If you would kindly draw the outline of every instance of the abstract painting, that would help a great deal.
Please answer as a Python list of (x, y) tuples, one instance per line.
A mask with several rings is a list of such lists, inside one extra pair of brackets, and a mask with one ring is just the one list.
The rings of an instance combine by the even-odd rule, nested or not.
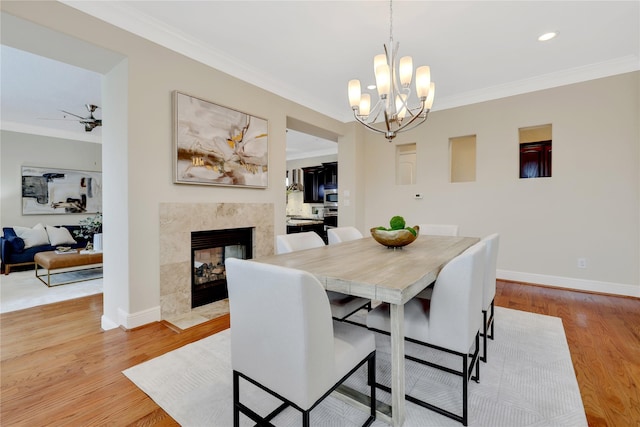
[(100, 172), (22, 166), (22, 215), (47, 214), (95, 213), (102, 211), (102, 173)]
[(254, 116), (175, 91), (174, 96), (174, 110), (175, 116), (174, 131), (175, 183), (233, 186), (266, 188), (268, 184), (268, 121)]

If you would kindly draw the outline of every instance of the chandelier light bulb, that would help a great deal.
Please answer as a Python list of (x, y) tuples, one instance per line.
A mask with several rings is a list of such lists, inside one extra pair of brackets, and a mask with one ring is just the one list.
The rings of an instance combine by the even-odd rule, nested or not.
[(400, 78), (400, 82), (403, 87), (409, 87), (411, 83), (413, 72), (413, 62), (411, 56), (405, 56), (400, 59), (399, 68)]
[(375, 74), (378, 67), (382, 65), (388, 65), (387, 60), (386, 54), (379, 54), (374, 57), (374, 63), (373, 67), (374, 73)]
[(417, 68), (416, 73), (416, 95), (422, 100), (426, 99), (429, 93), (430, 89), (430, 66), (422, 66)]
[(435, 93), (435, 83), (431, 81), (430, 86), (430, 87), (426, 101), (426, 106), (424, 107), (428, 110), (430, 110), (431, 109), (433, 104)]
[(359, 106), (361, 99), (361, 92), (360, 81), (356, 79), (349, 81), (348, 86), (348, 94), (350, 105), (353, 110)]
[(376, 78), (376, 82), (378, 93), (381, 99), (385, 99), (389, 95), (391, 83), (390, 69), (388, 64), (385, 63), (377, 67), (375, 72)]
[(371, 102), (370, 98), (370, 94), (366, 93), (364, 93), (361, 98), (360, 100), (359, 111), (359, 115), (365, 117), (369, 115), (370, 113)]

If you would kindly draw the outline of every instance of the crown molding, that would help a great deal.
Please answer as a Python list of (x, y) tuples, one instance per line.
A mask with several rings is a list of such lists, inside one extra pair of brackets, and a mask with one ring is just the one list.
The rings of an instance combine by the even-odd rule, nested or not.
[(436, 99), (432, 111), (443, 110), (508, 97), (587, 81), (640, 70), (640, 56), (630, 55), (608, 61), (542, 75), (531, 78), (459, 94), (451, 97)]
[[(90, 2), (74, 0), (57, 0), (62, 3), (88, 14), (124, 30), (137, 35), (239, 79), (345, 123), (354, 121), (351, 110), (336, 112), (336, 105), (329, 105), (305, 93), (299, 88), (292, 87), (280, 81), (266, 77), (248, 64), (227, 56), (220, 51), (176, 29), (137, 11), (120, 2)], [(581, 82), (640, 70), (640, 55), (630, 55), (608, 61), (556, 72), (468, 92), (449, 97), (437, 98), (431, 111), (443, 110)]]

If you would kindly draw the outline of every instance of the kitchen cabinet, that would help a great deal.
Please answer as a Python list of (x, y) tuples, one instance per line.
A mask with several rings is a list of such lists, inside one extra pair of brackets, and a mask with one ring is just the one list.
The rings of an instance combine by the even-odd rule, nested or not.
[(542, 141), (540, 142), (520, 144), (520, 178), (551, 177), (551, 170), (552, 148), (551, 141)]
[(307, 167), (303, 168), (304, 190), (304, 203), (324, 203), (324, 170), (322, 166), (316, 166), (312, 167)]
[(304, 203), (324, 203), (324, 188), (337, 188), (338, 182), (338, 166), (337, 162), (331, 162), (316, 166), (303, 168), (304, 192)]
[(328, 163), (322, 163), (323, 168), (323, 172), (324, 188), (337, 188), (338, 184), (338, 162), (332, 162)]

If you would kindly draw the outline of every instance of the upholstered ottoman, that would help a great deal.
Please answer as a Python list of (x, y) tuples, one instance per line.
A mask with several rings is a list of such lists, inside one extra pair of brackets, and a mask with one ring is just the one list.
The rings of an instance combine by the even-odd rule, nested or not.
[[(64, 273), (81, 270), (101, 268), (103, 259), (102, 252), (82, 252), (73, 251), (69, 253), (58, 253), (55, 251), (38, 252), (34, 257), (36, 277), (49, 287), (54, 286), (82, 281), (95, 279), (96, 277), (78, 279), (65, 281), (51, 285), (51, 275)], [(44, 275), (39, 275), (39, 268), (41, 267), (47, 270), (47, 281), (43, 280)]]

